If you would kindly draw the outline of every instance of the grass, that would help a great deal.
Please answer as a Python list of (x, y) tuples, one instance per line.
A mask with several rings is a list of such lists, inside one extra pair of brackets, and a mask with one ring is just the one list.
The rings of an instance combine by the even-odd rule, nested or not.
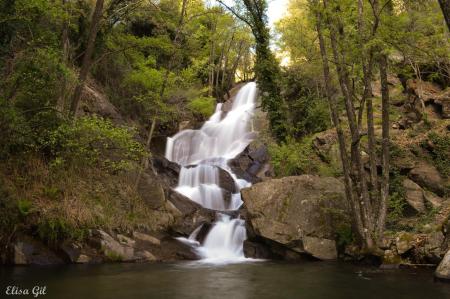
[[(52, 169), (41, 159), (35, 157), (27, 159), (18, 164), (14, 161), (7, 161), (0, 164), (0, 182), (3, 182), (3, 192), (9, 194), (8, 202), (16, 202), (16, 207), (12, 206), (2, 211), (8, 217), (19, 211), (20, 217), (20, 227), (25, 230), (35, 230), (41, 239), (50, 242), (67, 238), (76, 239), (83, 238), (86, 229), (99, 227), (105, 229), (129, 230), (141, 225), (153, 229), (167, 225), (170, 220), (166, 212), (154, 210), (148, 206), (134, 189), (132, 175), (125, 173), (113, 175), (92, 167), (61, 169)], [(5, 225), (0, 230), (11, 230)]]

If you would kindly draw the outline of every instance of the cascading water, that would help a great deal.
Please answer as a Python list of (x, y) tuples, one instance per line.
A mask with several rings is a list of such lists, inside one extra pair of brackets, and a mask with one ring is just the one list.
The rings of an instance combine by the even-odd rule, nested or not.
[[(184, 130), (167, 139), (166, 152), (166, 158), (181, 165), (178, 185), (175, 190), (206, 208), (217, 210), (216, 220), (202, 244), (195, 240), (201, 228), (196, 229), (188, 239), (180, 238), (180, 240), (194, 246), (201, 257), (210, 261), (237, 261), (245, 259), (243, 251), (243, 243), (246, 238), (245, 221), (219, 212), (237, 210), (242, 204), (240, 189), (252, 185), (248, 182), (237, 178), (228, 165), (228, 161), (242, 152), (256, 136), (251, 127), (251, 119), (255, 106), (255, 101), (257, 90), (255, 82), (251, 82), (242, 87), (234, 100), (231, 110), (224, 112), (221, 104), (217, 104), (215, 112), (205, 124), (198, 130)], [(234, 180), (236, 192), (230, 195), (220, 187), (219, 174), (219, 167), (228, 172)]]

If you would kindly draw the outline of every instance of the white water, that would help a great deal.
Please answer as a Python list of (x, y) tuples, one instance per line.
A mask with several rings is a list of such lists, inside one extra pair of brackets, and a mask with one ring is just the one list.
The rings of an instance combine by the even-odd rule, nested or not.
[[(252, 185), (248, 182), (237, 178), (228, 166), (228, 160), (232, 159), (242, 152), (254, 138), (256, 133), (252, 132), (251, 119), (255, 106), (256, 91), (256, 83), (251, 82), (242, 87), (234, 100), (231, 111), (226, 112), (222, 111), (222, 104), (218, 104), (214, 113), (199, 130), (184, 130), (167, 139), (166, 152), (166, 158), (181, 165), (178, 185), (175, 190), (206, 208), (219, 211), (236, 210), (242, 205), (240, 189)], [(213, 262), (231, 262), (244, 260), (243, 243), (246, 238), (246, 233), (244, 220), (218, 212), (214, 223), (201, 245), (196, 239), (201, 227), (194, 230), (188, 239), (184, 238), (178, 238), (182, 241), (194, 247), (199, 255), (206, 261)], [(237, 192), (230, 195), (219, 186), (219, 166), (230, 174), (234, 180)]]

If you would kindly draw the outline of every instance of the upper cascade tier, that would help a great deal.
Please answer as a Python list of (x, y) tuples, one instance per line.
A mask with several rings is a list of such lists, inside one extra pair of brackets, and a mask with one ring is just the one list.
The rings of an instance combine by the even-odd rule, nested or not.
[(204, 124), (199, 130), (183, 130), (172, 137), (167, 139), (166, 154), (166, 158), (183, 166), (195, 164), (199, 164), (203, 161), (219, 158), (226, 160), (232, 159), (244, 150), (254, 138), (251, 128), (251, 119), (253, 111), (255, 107), (255, 100), (257, 91), (255, 82), (250, 82), (241, 88), (234, 101), (231, 110), (227, 112), (222, 111), (222, 104), (218, 104), (214, 114)]

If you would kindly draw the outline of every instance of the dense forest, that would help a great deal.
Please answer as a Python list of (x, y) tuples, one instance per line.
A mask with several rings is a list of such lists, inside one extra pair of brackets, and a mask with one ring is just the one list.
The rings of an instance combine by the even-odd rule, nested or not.
[[(244, 0), (208, 2), (199, 0), (0, 0), (0, 256), (3, 262), (21, 263), (10, 256), (16, 240), (27, 238), (53, 249), (72, 242), (80, 244), (91, 238), (93, 229), (135, 236), (135, 230), (175, 236), (192, 233), (181, 228), (187, 216), (175, 202), (166, 174), (176, 167), (164, 158), (165, 139), (184, 129), (198, 129), (215, 111), (216, 104), (228, 105), (244, 82), (256, 81), (258, 91), (257, 117), (261, 120), (258, 139), (245, 150), (253, 162), (254, 146), (267, 150), (267, 168), (263, 176), (252, 172), (252, 183), (281, 184), (288, 177), (300, 178), (310, 174), (326, 181), (324, 193), (341, 183), (346, 213), (326, 204), (335, 230), (326, 239), (334, 238), (340, 258), (355, 260), (374, 256), (385, 264), (439, 264), (450, 245), (450, 87), (450, 2), (445, 0), (290, 0), (285, 16), (270, 27), (268, 19), (268, 2), (264, 0)], [(251, 221), (256, 236), (251, 241), (264, 243), (276, 256), (272, 240), (295, 251), (291, 236), (288, 241), (273, 238)], [(105, 260), (122, 260), (120, 255), (108, 253)], [(285, 224), (290, 221), (280, 213), (276, 221)], [(450, 253), (446, 264), (450, 270)]]

